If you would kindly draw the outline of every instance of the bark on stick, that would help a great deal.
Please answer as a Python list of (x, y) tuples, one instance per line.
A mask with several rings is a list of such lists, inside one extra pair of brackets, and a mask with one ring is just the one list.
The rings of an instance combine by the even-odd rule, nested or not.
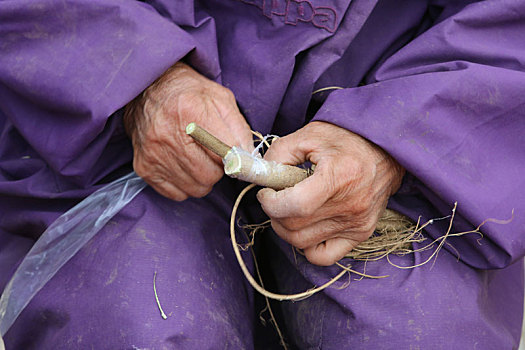
[(293, 186), (304, 179), (308, 176), (308, 171), (299, 167), (281, 164), (274, 162), (269, 162), (261, 158), (255, 157), (249, 153), (238, 148), (229, 146), (222, 142), (195, 123), (190, 123), (186, 128), (186, 133), (192, 137), (199, 143), (224, 159), (224, 170), (227, 175), (235, 178), (262, 186), (278, 190)]
[(196, 140), (196, 141), (222, 158), (224, 158), (228, 152), (232, 148), (227, 145), (212, 135), (195, 123), (189, 123), (186, 128), (186, 133)]

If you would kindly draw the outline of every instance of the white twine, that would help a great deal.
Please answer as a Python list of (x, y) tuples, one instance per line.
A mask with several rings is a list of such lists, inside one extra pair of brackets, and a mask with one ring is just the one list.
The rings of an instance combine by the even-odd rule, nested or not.
[(252, 152), (252, 156), (256, 157), (258, 154), (260, 157), (262, 148), (265, 144), (269, 144), (267, 140), (271, 138), (272, 140), (280, 138), (278, 137), (280, 136), (274, 135), (269, 134), (261, 138), (259, 143)]
[(249, 170), (245, 172), (233, 173), (227, 173), (229, 176), (234, 177), (240, 180), (250, 182), (257, 182), (257, 179), (268, 177), (276, 162), (268, 162), (262, 158), (261, 151), (264, 144), (268, 144), (268, 139), (274, 139), (279, 137), (275, 135), (266, 135), (260, 139), (259, 143), (251, 153), (240, 148), (234, 146), (223, 159), (224, 164), (231, 163), (236, 157), (237, 163), (240, 163), (241, 158), (249, 158), (252, 160), (252, 164)]
[(260, 175), (267, 176), (269, 172), (270, 167), (269, 162), (263, 159), (261, 153), (262, 149), (265, 144), (269, 144), (267, 139), (276, 139), (280, 137), (276, 135), (267, 134), (267, 135), (263, 137), (255, 148), (251, 153), (253, 161), (252, 166), (246, 180), (244, 181), (253, 182), (253, 180)]

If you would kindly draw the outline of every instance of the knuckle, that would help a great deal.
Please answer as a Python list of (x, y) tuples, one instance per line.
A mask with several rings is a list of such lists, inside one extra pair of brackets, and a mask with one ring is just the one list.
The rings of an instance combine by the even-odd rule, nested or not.
[(133, 163), (133, 167), (138, 176), (142, 178), (143, 178), (147, 183), (151, 176), (148, 165), (147, 167), (142, 157), (135, 157)]
[(377, 221), (376, 220), (368, 219), (363, 223), (362, 228), (363, 231), (366, 236), (361, 240), (364, 241), (367, 237), (368, 239), (368, 235), (374, 231), (377, 225)]
[(155, 187), (159, 187), (164, 185), (165, 181), (163, 178), (157, 175), (154, 175), (152, 174), (146, 178), (145, 181), (151, 185)]
[(352, 207), (351, 209), (354, 216), (360, 217), (364, 215), (368, 211), (369, 207), (367, 204), (360, 201), (357, 201)]
[(175, 185), (164, 180), (157, 176), (153, 177), (151, 182), (148, 182), (156, 192), (167, 198), (177, 201), (183, 201), (188, 198), (188, 194), (182, 191)]
[(177, 99), (177, 114), (182, 117), (187, 116), (193, 116), (198, 113), (200, 108), (203, 104), (202, 97), (205, 91), (198, 89), (200, 90), (194, 91), (181, 93)]
[(308, 261), (313, 264), (315, 265), (322, 266), (328, 266), (333, 265), (336, 261), (329, 255), (324, 253), (320, 253), (306, 252), (305, 255)]
[(282, 226), (287, 229), (292, 231), (296, 231), (299, 230), (304, 227), (304, 225), (302, 221), (297, 219), (298, 218), (284, 218), (286, 219), (282, 219), (281, 222)]
[(176, 192), (178, 193), (171, 193), (168, 197), (176, 201), (180, 202), (186, 200), (188, 197), (188, 195), (184, 193), (180, 192)]
[(296, 235), (292, 235), (290, 238), (290, 242), (289, 243), (299, 249), (304, 249), (309, 247), (310, 246), (307, 241)]
[[(309, 234), (304, 230), (292, 231), (288, 230), (286, 240), (295, 247), (299, 249), (305, 249), (310, 247), (319, 241), (319, 233), (315, 233), (313, 236), (311, 233)], [(305, 229), (308, 230), (310, 229)]]
[(297, 232), (286, 230), (286, 241), (292, 245), (298, 248), (302, 249), (301, 245), (302, 247), (303, 242), (300, 237), (300, 236)]
[(235, 101), (235, 96), (232, 90), (228, 88), (221, 85), (219, 85), (219, 93), (227, 100), (231, 101)]
[(203, 172), (202, 167), (198, 167), (198, 168), (194, 170), (195, 178), (198, 182), (200, 184), (206, 187), (210, 187), (216, 183), (218, 181), (219, 181), (222, 176), (222, 172), (215, 167), (209, 169), (205, 169)]
[(179, 116), (192, 115), (195, 109), (195, 108), (192, 102), (194, 99), (191, 95), (185, 94), (179, 98), (177, 102), (177, 111)]
[(211, 192), (212, 188), (211, 186), (200, 186), (198, 187), (193, 189), (190, 193), (190, 194), (192, 197), (201, 198), (205, 196)]
[(348, 178), (353, 180), (353, 179), (357, 178), (363, 173), (364, 169), (363, 164), (360, 162), (353, 159), (349, 159), (349, 160), (343, 163), (345, 173), (348, 174)]
[(372, 205), (371, 200), (369, 197), (364, 197), (357, 200), (356, 200), (349, 206), (349, 210), (352, 216), (360, 217), (367, 216), (370, 211)]
[(323, 231), (332, 234), (336, 234), (342, 232), (347, 228), (347, 224), (348, 224), (345, 219), (345, 221), (334, 219), (325, 223)]

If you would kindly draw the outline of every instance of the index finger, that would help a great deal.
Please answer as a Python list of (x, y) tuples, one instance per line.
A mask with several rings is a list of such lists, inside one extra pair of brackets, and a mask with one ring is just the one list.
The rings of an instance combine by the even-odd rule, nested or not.
[(265, 213), (271, 218), (304, 217), (311, 216), (327, 202), (331, 196), (331, 191), (327, 188), (325, 176), (323, 176), (323, 172), (319, 171), (292, 187), (279, 191), (267, 188), (261, 190), (257, 193), (257, 197)]

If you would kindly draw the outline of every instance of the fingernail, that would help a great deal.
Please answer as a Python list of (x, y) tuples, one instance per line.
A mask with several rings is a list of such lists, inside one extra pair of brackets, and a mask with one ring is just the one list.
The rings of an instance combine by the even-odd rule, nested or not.
[(262, 201), (268, 198), (268, 196), (271, 196), (271, 193), (274, 191), (268, 188), (263, 188), (265, 189), (261, 189), (258, 193), (257, 191), (257, 199), (260, 201)]

